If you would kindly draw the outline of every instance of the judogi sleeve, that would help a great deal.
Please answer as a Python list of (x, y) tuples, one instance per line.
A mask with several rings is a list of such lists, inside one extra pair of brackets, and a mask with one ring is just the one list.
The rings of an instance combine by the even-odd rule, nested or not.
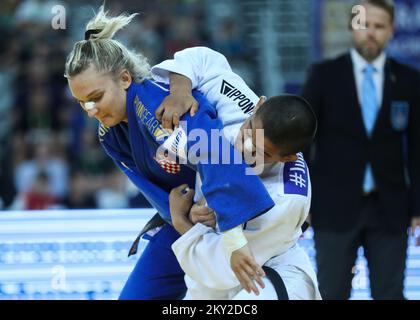
[(191, 80), (193, 89), (196, 89), (204, 95), (210, 103), (214, 105), (224, 126), (244, 121), (253, 111), (255, 105), (258, 101), (258, 97), (246, 84), (242, 78), (233, 72), (226, 58), (221, 54), (213, 50), (206, 47), (192, 47), (175, 53), (174, 59), (166, 60), (151, 68), (153, 78), (157, 81), (168, 84), (170, 72), (177, 73), (186, 76)]
[[(240, 284), (230, 267), (230, 256), (226, 251), (222, 243), (222, 235), (213, 229), (202, 224), (198, 223), (175, 242), (172, 246), (172, 248), (183, 270), (195, 281), (209, 288), (223, 290), (232, 289)], [(265, 222), (258, 227), (258, 223), (251, 228), (254, 230), (244, 231), (251, 249), (257, 262), (262, 265), (271, 258), (286, 251), (290, 243), (294, 242), (301, 234), (300, 227), (306, 217), (309, 210), (309, 201), (302, 198), (286, 198), (279, 198), (274, 207), (264, 215)]]
[[(185, 150), (189, 161), (180, 163), (189, 165), (200, 174), (203, 184), (202, 190), (209, 205), (215, 210), (220, 231), (226, 231), (266, 212), (273, 207), (274, 203), (258, 176), (252, 174), (252, 169), (248, 167), (240, 155), (220, 132), (223, 127), (214, 107), (197, 90), (192, 93), (201, 106), (193, 118), (188, 112), (181, 118), (180, 127), (165, 140), (160, 139), (157, 132), (161, 132), (159, 121), (154, 117), (155, 111), (163, 99), (169, 92), (156, 83), (147, 80), (140, 84), (134, 84), (130, 86), (127, 96), (127, 111), (130, 130), (130, 142), (133, 154), (140, 154), (134, 148), (148, 140), (151, 147), (156, 148), (157, 157), (164, 156), (165, 150), (178, 156), (182, 154), (178, 150)], [(169, 208), (163, 208), (161, 214), (170, 217)]]

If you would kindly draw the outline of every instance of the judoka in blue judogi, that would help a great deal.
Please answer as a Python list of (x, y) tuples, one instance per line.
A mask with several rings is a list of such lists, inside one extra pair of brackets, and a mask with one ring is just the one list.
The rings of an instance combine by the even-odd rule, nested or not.
[[(209, 206), (215, 210), (220, 231), (228, 230), (247, 221), (252, 218), (265, 212), (273, 206), (273, 202), (259, 178), (254, 175), (245, 175), (246, 163), (235, 163), (235, 151), (229, 143), (231, 160), (228, 164), (211, 164), (211, 154), (217, 151), (222, 162), (222, 141), (217, 144), (220, 150), (210, 150), (214, 147), (208, 138), (208, 154), (201, 154), (203, 161), (193, 164), (180, 165), (169, 160), (156, 158), (158, 149), (169, 138), (169, 134), (162, 127), (154, 115), (161, 102), (169, 93), (167, 87), (149, 80), (139, 83), (132, 83), (127, 92), (127, 106), (128, 124), (123, 122), (110, 128), (100, 125), (99, 130), (100, 142), (109, 155), (138, 188), (168, 224), (153, 236), (128, 280), (121, 294), (120, 299), (174, 299), (181, 298), (185, 292), (184, 275), (170, 247), (179, 236), (171, 226), (168, 196), (171, 189), (185, 183), (193, 188), (195, 184), (195, 175), (197, 170), (203, 182), (203, 193)], [(210, 130), (222, 129), (221, 121), (217, 117), (216, 109), (199, 92), (194, 91), (193, 96), (199, 103), (199, 110), (193, 118), (188, 113), (180, 119), (187, 122), (185, 135), (198, 128), (203, 129), (211, 136)], [(198, 141), (189, 141), (186, 145), (187, 152)]]

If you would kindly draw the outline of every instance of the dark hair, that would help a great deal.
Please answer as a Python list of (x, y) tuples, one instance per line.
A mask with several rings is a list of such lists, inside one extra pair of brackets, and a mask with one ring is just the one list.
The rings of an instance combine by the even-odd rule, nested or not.
[(295, 154), (304, 150), (313, 142), (317, 128), (317, 120), (315, 114), (310, 105), (304, 98), (294, 95), (285, 94), (283, 95), (272, 97), (266, 101), (256, 113), (256, 116), (261, 119), (265, 137), (269, 139), (276, 147), (280, 148), (283, 156), (288, 155)]
[[(391, 19), (392, 24), (393, 23), (395, 18), (395, 5), (393, 0), (361, 0), (353, 4), (353, 6), (357, 5), (370, 4), (370, 5), (378, 7), (386, 11), (389, 15)], [(351, 12), (349, 24), (349, 28), (352, 29), (352, 21), (355, 16), (358, 13), (353, 13)]]

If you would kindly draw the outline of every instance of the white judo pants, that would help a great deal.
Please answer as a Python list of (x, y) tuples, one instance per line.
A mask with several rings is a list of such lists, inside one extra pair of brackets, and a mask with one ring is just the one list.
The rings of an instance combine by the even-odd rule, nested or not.
[[(296, 245), (284, 253), (269, 260), (265, 265), (275, 270), (281, 277), (285, 285), (289, 300), (321, 300), (321, 296), (318, 289), (317, 278), (307, 255), (300, 246)], [(215, 300), (279, 300), (273, 284), (266, 276), (263, 280), (265, 285), (264, 289), (259, 288), (260, 293), (258, 296), (253, 293), (249, 293), (240, 287), (233, 288), (229, 290), (217, 290), (205, 287), (194, 281), (190, 277), (186, 276), (186, 281), (188, 289), (185, 300), (198, 300), (202, 299)]]

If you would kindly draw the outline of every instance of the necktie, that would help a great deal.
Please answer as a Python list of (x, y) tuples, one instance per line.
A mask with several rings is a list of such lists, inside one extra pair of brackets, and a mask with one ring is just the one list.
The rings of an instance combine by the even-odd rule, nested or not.
[[(375, 68), (369, 63), (364, 70), (364, 77), (362, 85), (362, 111), (363, 119), (366, 130), (368, 137), (371, 137), (374, 126), (379, 108), (377, 96), (375, 86), (373, 79), (373, 73), (375, 72)], [(374, 188), (374, 181), (370, 164), (368, 163), (365, 173), (364, 182), (363, 186), (364, 192), (371, 192)]]

